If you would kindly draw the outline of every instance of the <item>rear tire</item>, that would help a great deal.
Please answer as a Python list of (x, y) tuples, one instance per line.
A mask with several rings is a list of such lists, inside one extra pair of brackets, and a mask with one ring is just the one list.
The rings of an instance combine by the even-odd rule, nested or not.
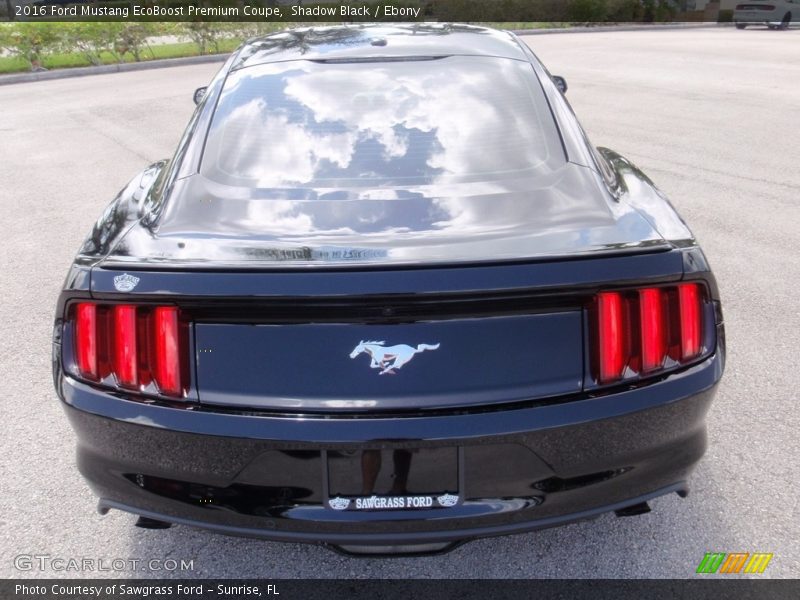
[(737, 29), (738, 29), (742, 30), (746, 28), (746, 24), (744, 23), (736, 23), (735, 25)]

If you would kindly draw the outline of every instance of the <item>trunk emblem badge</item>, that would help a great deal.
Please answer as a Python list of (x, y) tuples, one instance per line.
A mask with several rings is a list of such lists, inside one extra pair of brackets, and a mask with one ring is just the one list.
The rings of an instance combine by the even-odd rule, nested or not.
[(123, 292), (128, 292), (133, 290), (136, 286), (140, 280), (140, 278), (124, 273), (124, 274), (113, 277), (114, 282), (114, 286), (116, 290)]
[(416, 354), (428, 350), (437, 350), (441, 344), (419, 344), (416, 348), (408, 345), (402, 344), (386, 347), (384, 341), (366, 341), (362, 340), (349, 355), (352, 360), (362, 353), (367, 353), (371, 357), (370, 368), (375, 369), (380, 369), (379, 375), (390, 374), (395, 375), (396, 371), (412, 360)]

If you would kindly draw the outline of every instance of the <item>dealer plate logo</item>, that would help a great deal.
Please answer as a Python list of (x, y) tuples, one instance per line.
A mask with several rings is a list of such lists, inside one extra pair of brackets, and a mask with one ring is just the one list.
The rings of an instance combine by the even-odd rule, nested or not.
[(351, 502), (349, 499), (338, 497), (329, 499), (329, 504), (332, 509), (340, 511), (342, 510), (346, 510), (349, 506)]

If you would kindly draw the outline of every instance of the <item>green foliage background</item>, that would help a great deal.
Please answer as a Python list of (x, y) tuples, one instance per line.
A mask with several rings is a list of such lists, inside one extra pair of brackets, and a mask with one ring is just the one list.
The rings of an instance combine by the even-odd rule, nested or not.
[[(187, 22), (111, 21), (35, 22), (0, 22), (0, 72), (106, 64), (231, 51), (245, 38), (300, 24), (283, 22), (222, 22), (200, 21)], [(672, 2), (664, 0), (423, 0), (420, 20), (486, 23), (513, 28), (521, 28), (609, 22), (668, 21), (674, 18), (676, 10)], [(184, 0), (166, 0), (166, 4), (179, 4)], [(157, 46), (150, 45), (153, 38), (162, 38)], [(162, 43), (166, 35), (174, 39), (172, 43)], [(420, 6), (411, 0), (399, 3)], [(338, 2), (325, 2), (329, 6), (338, 6)], [(509, 15), (514, 17), (514, 23), (508, 23)], [(0, 8), (4, 7), (4, 0), (0, 0)]]

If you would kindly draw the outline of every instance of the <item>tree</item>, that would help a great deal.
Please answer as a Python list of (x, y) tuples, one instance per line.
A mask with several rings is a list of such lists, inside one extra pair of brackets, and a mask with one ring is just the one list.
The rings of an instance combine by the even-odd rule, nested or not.
[(140, 62), (143, 49), (147, 46), (147, 38), (160, 32), (155, 24), (144, 22), (139, 23), (123, 23), (121, 28), (118, 32), (115, 40), (114, 49), (121, 59), (128, 51), (132, 54), (136, 62)]
[(605, 21), (608, 10), (605, 0), (570, 0), (568, 7), (568, 16), (570, 21), (577, 22), (590, 22), (595, 23)]
[(120, 63), (123, 57), (116, 51), (116, 46), (124, 28), (124, 23), (98, 22), (65, 23), (66, 28), (64, 37), (69, 47), (82, 52), (93, 65), (98, 65), (103, 63), (102, 57), (103, 53), (107, 53)]
[(197, 21), (196, 22), (184, 23), (183, 31), (198, 47), (200, 55), (206, 54), (212, 45), (215, 52), (219, 52), (219, 42), (226, 32), (222, 30), (221, 23)]
[(0, 28), (0, 46), (13, 56), (21, 57), (29, 64), (32, 71), (44, 70), (42, 63), (43, 57), (59, 49), (62, 44), (62, 30), (56, 23), (24, 23), (8, 24)]

